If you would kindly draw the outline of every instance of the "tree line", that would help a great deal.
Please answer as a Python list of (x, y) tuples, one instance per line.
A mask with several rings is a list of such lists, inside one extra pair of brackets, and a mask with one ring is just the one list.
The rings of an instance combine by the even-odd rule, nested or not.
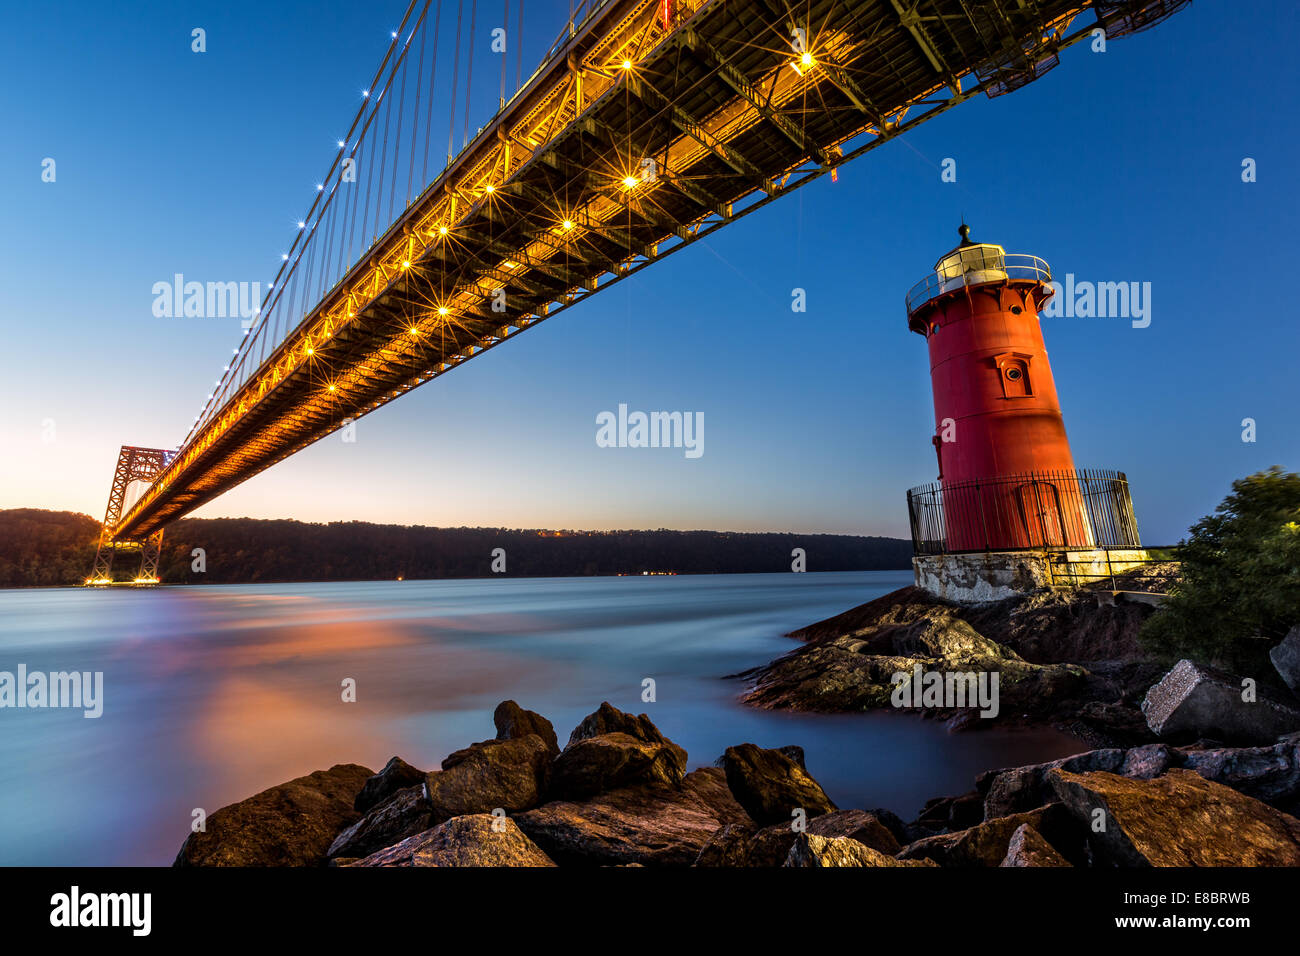
[[(179, 520), (166, 529), (159, 575), (165, 583), (233, 583), (487, 577), (504, 561), (505, 575), (526, 577), (637, 574), (645, 572), (706, 573), (790, 572), (796, 549), (802, 549), (809, 572), (910, 568), (911, 543), (902, 539), (843, 535), (660, 530), (586, 531), (385, 525), (354, 521), (323, 524), (243, 518), (193, 519)], [(50, 586), (82, 584), (91, 569), (100, 525), (87, 515), (31, 509), (0, 510), (0, 586)], [(113, 570), (116, 580), (129, 580), (138, 569), (139, 556), (122, 552)]]

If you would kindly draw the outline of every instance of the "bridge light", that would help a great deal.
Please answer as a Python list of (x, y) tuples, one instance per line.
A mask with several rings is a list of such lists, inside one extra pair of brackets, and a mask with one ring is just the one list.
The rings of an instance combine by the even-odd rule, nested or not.
[(370, 90), (363, 90), (361, 94), (364, 98), (368, 98), (370, 94)]
[(282, 261), (287, 261), (288, 257), (288, 253), (282, 253)]
[(485, 192), (488, 194), (492, 194), (495, 190), (493, 184), (489, 184), (485, 186)]
[(328, 392), (332, 392), (336, 391), (336, 386), (333, 382), (328, 385)]
[(317, 187), (316, 187), (318, 191), (323, 191), (323, 184), (317, 184)]
[(572, 220), (565, 220), (563, 223), (563, 230), (568, 231), (574, 228), (574, 224)]
[(413, 326), (408, 329), (409, 334), (413, 336), (418, 335), (418, 330)]
[(340, 149), (343, 149), (345, 146), (345, 142), (343, 141), (337, 141), (337, 144)]
[(639, 180), (635, 177), (629, 175), (623, 179), (623, 184), (626, 189), (632, 189), (638, 184)]
[(306, 350), (306, 355), (310, 356), (314, 354), (314, 348), (308, 346)]
[(449, 309), (444, 306), (443, 307), (439, 307), (437, 311), (439, 316), (445, 316), (449, 313)]
[(630, 70), (633, 65), (631, 61), (625, 59), (621, 65), (622, 69), (626, 70)]
[(448, 227), (444, 225), (440, 226), (438, 232), (440, 236), (444, 236), (448, 234)]
[(402, 269), (409, 269), (410, 267), (410, 262), (408, 261), (403, 261), (402, 265)]
[(806, 68), (813, 66), (815, 61), (811, 52), (806, 51), (802, 53), (800, 60), (802, 66)]
[(298, 228), (301, 229), (305, 228), (305, 222), (303, 221), (299, 221), (298, 224)]

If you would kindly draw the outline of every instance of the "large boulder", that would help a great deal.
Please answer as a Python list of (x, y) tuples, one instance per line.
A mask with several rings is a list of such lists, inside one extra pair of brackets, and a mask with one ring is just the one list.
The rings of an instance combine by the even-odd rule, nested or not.
[(552, 757), (559, 753), (558, 739), (552, 723), (540, 714), (524, 709), (512, 700), (507, 700), (498, 705), (494, 713), (494, 724), (497, 730), (497, 740), (518, 739), (534, 733), (542, 739)]
[(390, 759), (382, 770), (367, 780), (354, 802), (354, 809), (363, 814), (368, 812), (400, 790), (422, 785), (425, 777), (425, 773), (408, 764), (399, 757), (395, 756)]
[(337, 833), (357, 820), (360, 815), (353, 807), (355, 798), (374, 771), (361, 765), (347, 764), (303, 776), (271, 788), (245, 800), (217, 810), (207, 817), (205, 831), (188, 835), (176, 858), (174, 866), (323, 866), (326, 862), (328, 850)]
[(1269, 651), (1269, 658), (1280, 677), (1296, 695), (1300, 696), (1300, 624), (1291, 629), (1282, 641)]
[(548, 793), (550, 799), (581, 800), (601, 792), (637, 784), (661, 784), (673, 786), (680, 783), (686, 771), (681, 748), (670, 743), (648, 742), (621, 732), (612, 732), (581, 739), (567, 746), (555, 761)]
[[(728, 826), (715, 833), (700, 852), (694, 865), (708, 867), (777, 867), (783, 865), (799, 833), (788, 823), (778, 823), (758, 830), (742, 825)], [(806, 833), (818, 837), (851, 839), (885, 855), (891, 857), (899, 851), (900, 845), (895, 836), (874, 812), (853, 809), (834, 811), (807, 821)]]
[(433, 812), (422, 785), (400, 790), (372, 809), (361, 819), (341, 832), (329, 847), (328, 857), (363, 857), (430, 828), (433, 824)]
[(701, 768), (686, 775), (679, 786), (642, 785), (605, 792), (583, 802), (555, 801), (513, 817), (521, 829), (560, 865), (690, 865), (716, 831), (730, 824), (752, 826), (752, 822), (732, 796), (719, 768)]
[[(1085, 685), (1088, 675), (1085, 669), (1072, 664), (1035, 664), (1022, 659), (1014, 650), (987, 637), (962, 617), (966, 610), (916, 600), (914, 590), (906, 589), (796, 634), (811, 643), (767, 665), (741, 674), (754, 682), (743, 701), (764, 708), (838, 712), (893, 707), (896, 674), (912, 674), (917, 666), (925, 673), (998, 673), (998, 713), (1013, 715), (1047, 713)], [(959, 707), (954, 700), (951, 706), (925, 706), (924, 713), (941, 718), (962, 718), (955, 726), (975, 726), (980, 722), (970, 717), (979, 710), (968, 703)]]
[(1300, 729), (1300, 712), (1259, 692), (1253, 700), (1244, 700), (1242, 678), (1198, 665), (1189, 660), (1181, 660), (1149, 691), (1141, 706), (1151, 731), (1164, 738), (1181, 738), (1210, 737), (1232, 743), (1259, 744), (1274, 741), (1279, 735)]
[(550, 756), (546, 743), (535, 733), (520, 738), (482, 742), (451, 755), (443, 764), (444, 769), (425, 775), (425, 792), (435, 824), (453, 817), (491, 812), (498, 807), (512, 813), (528, 809), (540, 803), (549, 776)]
[(664, 736), (646, 714), (634, 715), (620, 711), (607, 702), (602, 702), (598, 710), (584, 718), (571, 733), (567, 746), (571, 746), (580, 741), (605, 734), (618, 733), (626, 734), (644, 742), (664, 744), (672, 748), (679, 754), (681, 766), (686, 767), (687, 752)]
[(787, 867), (896, 867), (937, 866), (931, 860), (898, 860), (849, 837), (823, 837), (808, 833), (800, 833), (794, 841), (783, 865)]
[(1300, 742), (1285, 741), (1266, 747), (1197, 749), (1178, 753), (1182, 767), (1195, 771), (1204, 778), (1232, 788), (1292, 815), (1300, 811)]
[(738, 802), (756, 822), (762, 825), (790, 822), (795, 810), (803, 810), (808, 819), (837, 809), (821, 787), (802, 766), (780, 751), (760, 748), (750, 742), (727, 749), (724, 755), (724, 767), (727, 784)]
[(363, 867), (423, 866), (438, 867), (553, 867), (555, 863), (520, 831), (511, 818), (489, 814), (475, 814), (456, 817), (389, 847), (345, 865)]
[(1072, 865), (1035, 830), (1029, 824), (1022, 824), (1013, 834), (1009, 842), (1006, 855), (1001, 864), (1002, 867), (1068, 867)]
[(1059, 798), (1087, 831), (1096, 858), (1106, 864), (1122, 866), (1300, 866), (1300, 820), (1225, 786), (1204, 779), (1192, 770), (1174, 769), (1153, 780), (1134, 780), (1102, 771), (1079, 774), (1056, 769), (1048, 774)]
[(1125, 751), (1117, 749), (1103, 749), (1085, 752), (1045, 763), (1005, 769), (997, 772), (988, 783), (984, 803), (984, 818), (990, 820), (1043, 806), (1055, 800), (1054, 792), (1047, 778), (1048, 771), (1057, 768), (1078, 772), (1097, 770), (1117, 771), (1124, 765)]
[(1012, 836), (1023, 825), (1027, 825), (1043, 836), (1066, 858), (1085, 862), (1082, 831), (1061, 804), (1050, 804), (1033, 810), (989, 820), (965, 830), (923, 838), (904, 847), (897, 856), (901, 859), (930, 859), (945, 867), (998, 867), (1006, 857)]

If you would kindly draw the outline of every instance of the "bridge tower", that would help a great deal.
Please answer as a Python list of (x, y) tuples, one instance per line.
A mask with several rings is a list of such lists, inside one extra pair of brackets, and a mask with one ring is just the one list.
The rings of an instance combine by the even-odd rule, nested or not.
[(92, 572), (85, 584), (89, 586), (102, 586), (113, 584), (112, 570), (115, 556), (119, 550), (141, 551), (141, 564), (133, 584), (158, 584), (158, 571), (163, 531), (158, 531), (141, 540), (116, 540), (114, 534), (122, 515), (128, 486), (134, 481), (152, 481), (166, 466), (175, 454), (172, 450), (122, 446), (116, 466)]
[(961, 224), (959, 241), (907, 295), (908, 326), (927, 340), (936, 425), (932, 440), (938, 463), (938, 483), (908, 492), (919, 585), (926, 577), (939, 593), (960, 599), (998, 598), (1066, 576), (1072, 584), (1092, 577), (1100, 561), (1109, 575), (1118, 556), (1130, 568), (1141, 548), (1124, 474), (1076, 469), (1038, 316), (1054, 293), (1049, 265), (1036, 256), (1008, 254), (1001, 245), (971, 241), (969, 225)]

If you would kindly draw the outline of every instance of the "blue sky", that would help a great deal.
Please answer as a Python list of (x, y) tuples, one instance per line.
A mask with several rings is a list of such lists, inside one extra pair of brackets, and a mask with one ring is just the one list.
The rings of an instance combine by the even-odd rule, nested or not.
[[(1291, 2), (1198, 2), (1157, 29), (1110, 43), (1104, 55), (1077, 44), (1045, 78), (1006, 98), (974, 100), (755, 214), (361, 420), (355, 444), (331, 437), (210, 504), (197, 514), (568, 528), (671, 527), (906, 535), (905, 489), (934, 479), (931, 400), (924, 341), (907, 331), (903, 295), (954, 242), (962, 214), (979, 238), (1040, 257), (1083, 280), (1151, 282), (1152, 324), (1137, 330), (1125, 319), (1044, 318), (1044, 330), (1077, 464), (1127, 471), (1145, 540), (1169, 543), (1222, 498), (1232, 479), (1275, 463), (1297, 467), (1297, 324), (1288, 305), (1299, 219), (1292, 47), (1300, 16)], [(179, 272), (200, 280), (270, 281), (405, 8), (399, 3), (82, 3), (7, 8), (0, 181), (3, 354), (0, 366), (0, 504), (102, 513), (118, 445), (173, 446), (182, 439), (239, 335), (238, 320), (155, 318), (151, 286)], [(595, 416), (619, 405), (704, 413), (705, 454), (688, 460), (680, 450), (598, 448)], [(567, 3), (533, 2), (525, 8), (524, 74), (528, 74), (567, 16)], [(474, 80), (474, 126), (490, 118), (499, 88), (499, 61), (481, 52)], [(479, 11), (479, 35), (502, 19), (497, 4)], [(207, 53), (190, 52), (191, 28), (207, 30)], [(808, 312), (791, 313), (792, 288), (807, 289)], [(1257, 161), (1258, 182), (1241, 182), (1243, 158)], [(41, 182), (43, 158), (57, 160), (57, 182)], [(955, 158), (958, 182), (941, 182), (940, 165)], [(1257, 420), (1257, 442), (1240, 440), (1245, 417)]]

